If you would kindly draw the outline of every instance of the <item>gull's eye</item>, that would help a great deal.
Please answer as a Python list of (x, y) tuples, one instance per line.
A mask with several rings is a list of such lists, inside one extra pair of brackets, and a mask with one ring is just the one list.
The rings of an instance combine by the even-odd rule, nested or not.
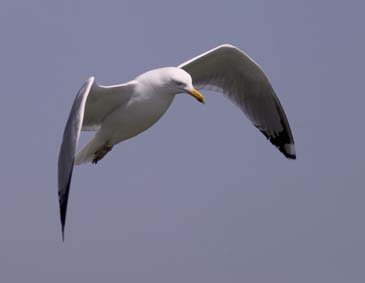
[(185, 84), (183, 82), (179, 81), (174, 81), (175, 84), (179, 86), (183, 86)]

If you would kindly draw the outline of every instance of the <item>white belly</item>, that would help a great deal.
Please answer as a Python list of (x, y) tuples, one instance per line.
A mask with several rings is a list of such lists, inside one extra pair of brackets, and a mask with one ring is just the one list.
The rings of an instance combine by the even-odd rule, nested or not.
[(104, 139), (106, 143), (112, 146), (122, 141), (135, 136), (146, 130), (159, 120), (169, 107), (175, 95), (169, 95), (167, 96), (155, 96), (152, 98), (139, 99), (139, 100), (133, 99), (126, 105), (124, 105), (111, 113), (104, 121), (98, 134), (98, 135)]

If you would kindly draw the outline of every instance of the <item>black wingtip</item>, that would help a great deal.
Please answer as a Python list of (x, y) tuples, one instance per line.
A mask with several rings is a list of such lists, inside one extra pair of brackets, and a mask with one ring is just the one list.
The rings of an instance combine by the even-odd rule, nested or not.
[(281, 150), (279, 149), (284, 155), (285, 157), (289, 159), (296, 160), (296, 154), (292, 154)]
[(279, 142), (278, 144), (272, 143), (278, 147), (279, 151), (283, 153), (286, 158), (294, 160), (296, 159), (295, 145), (294, 144), (292, 141), (287, 142), (289, 143), (281, 143)]
[(65, 199), (61, 200), (60, 198), (60, 204), (59, 202), (60, 208), (60, 218), (61, 226), (62, 236), (62, 240), (64, 243), (65, 235), (64, 237), (65, 229), (66, 216), (67, 204), (67, 197), (65, 201)]
[(65, 225), (66, 221), (67, 204), (68, 200), (68, 196), (67, 196), (63, 198), (60, 198), (59, 202), (60, 208), (60, 218), (62, 234), (62, 241), (64, 242)]
[(285, 131), (282, 131), (274, 135), (273, 134), (269, 134), (264, 131), (260, 129), (260, 130), (269, 141), (275, 146), (279, 149), (279, 150), (286, 158), (294, 160), (296, 159), (296, 155), (294, 142), (292, 137), (291, 134)]
[(62, 240), (64, 243), (65, 235), (65, 227), (67, 211), (67, 207), (69, 194), (69, 190), (72, 177), (72, 171), (71, 171), (69, 176), (67, 184), (66, 189), (64, 192), (64, 194), (59, 194), (59, 200), (60, 218), (62, 234)]
[(64, 234), (64, 226), (62, 226), (62, 241), (63, 243), (65, 239)]

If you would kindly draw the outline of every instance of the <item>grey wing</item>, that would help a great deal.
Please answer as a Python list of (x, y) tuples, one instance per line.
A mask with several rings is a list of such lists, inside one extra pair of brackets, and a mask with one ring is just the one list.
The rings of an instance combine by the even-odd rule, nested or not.
[(63, 138), (59, 154), (58, 163), (58, 190), (60, 213), (60, 217), (62, 228), (62, 236), (64, 240), (64, 228), (66, 219), (66, 215), (68, 199), (73, 170), (75, 153), (79, 138), (84, 115), (85, 104), (95, 78), (91, 77), (83, 85), (77, 94), (72, 106), (63, 134)]
[(133, 92), (136, 81), (131, 81), (124, 84), (117, 85), (111, 86), (102, 86), (95, 83), (91, 86), (90, 94), (86, 100), (85, 111), (85, 115), (83, 121), (82, 127), (82, 131), (94, 131), (99, 129), (101, 124), (106, 117), (112, 112), (126, 102), (130, 97)]
[(134, 81), (124, 84), (112, 86), (102, 86), (95, 84), (93, 76), (86, 81), (77, 94), (70, 112), (64, 132), (58, 162), (58, 190), (61, 222), (62, 228), (62, 235), (64, 239), (64, 229), (65, 225), (68, 199), (74, 163), (76, 149), (81, 131), (97, 130), (106, 117), (117, 108), (128, 100), (133, 91), (135, 83)]
[(260, 66), (241, 50), (231, 45), (222, 45), (198, 56), (178, 66), (188, 72), (191, 76), (195, 87), (200, 88), (205, 88), (223, 92), (226, 96), (242, 109), (242, 110), (251, 121), (266, 137), (275, 146), (288, 158), (295, 159), (296, 157), (294, 141), (289, 124), (284, 111), (268, 79)]

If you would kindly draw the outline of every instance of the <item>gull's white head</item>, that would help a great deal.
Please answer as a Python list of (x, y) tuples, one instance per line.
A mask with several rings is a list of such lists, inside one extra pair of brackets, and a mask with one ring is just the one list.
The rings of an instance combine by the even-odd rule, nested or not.
[(187, 93), (196, 98), (199, 102), (204, 103), (205, 98), (199, 91), (195, 89), (192, 83), (192, 79), (189, 73), (179, 68), (173, 67), (167, 67), (149, 71), (143, 74), (137, 78), (137, 80), (150, 85), (151, 87), (158, 88), (161, 92), (173, 94), (174, 95), (180, 93)]

